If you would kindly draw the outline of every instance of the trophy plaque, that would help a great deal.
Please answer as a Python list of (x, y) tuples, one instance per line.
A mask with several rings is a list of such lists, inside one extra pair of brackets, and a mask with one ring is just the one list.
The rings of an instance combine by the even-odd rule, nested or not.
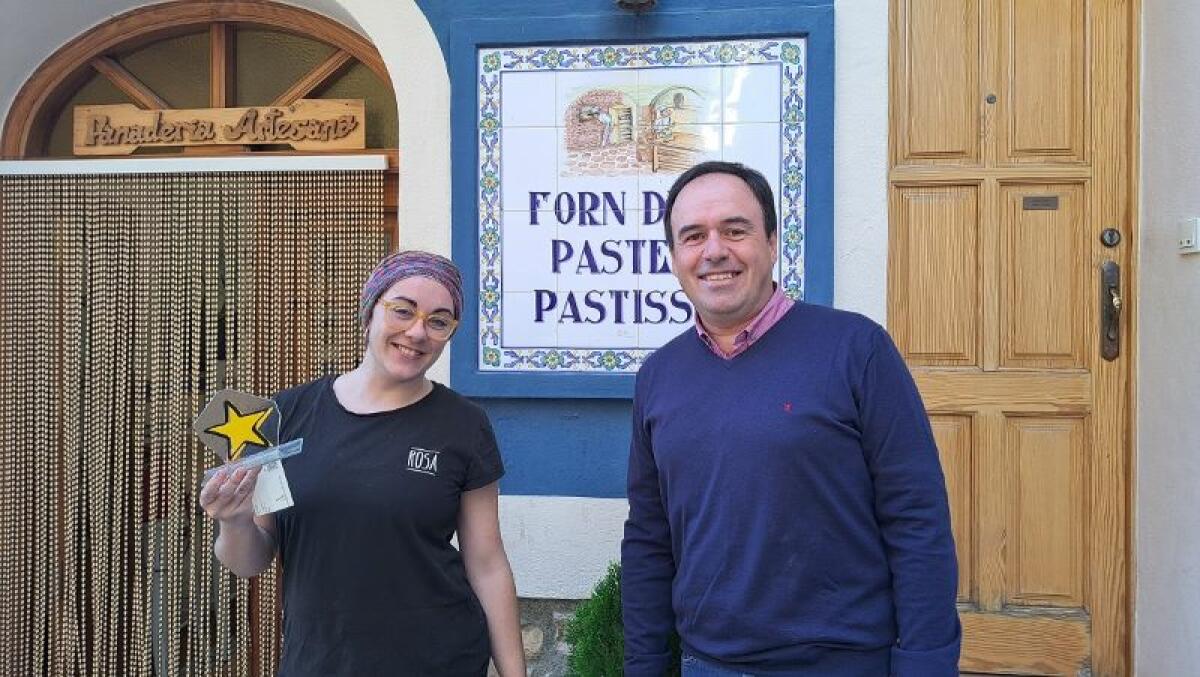
[(206, 484), (220, 470), (225, 469), (231, 472), (241, 468), (261, 467), (254, 490), (253, 499), (255, 516), (272, 513), (294, 504), (281, 460), (302, 452), (303, 439), (295, 439), (281, 445), (278, 442), (281, 416), (277, 405), (271, 400), (235, 390), (226, 389), (216, 393), (194, 421), (193, 429), (204, 444), (221, 459), (223, 465), (208, 469), (203, 476)]

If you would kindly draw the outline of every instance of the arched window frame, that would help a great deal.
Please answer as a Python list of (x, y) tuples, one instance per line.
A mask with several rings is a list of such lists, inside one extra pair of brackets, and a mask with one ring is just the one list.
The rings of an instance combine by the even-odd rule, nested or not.
[[(106, 21), (62, 46), (36, 69), (17, 94), (7, 116), (0, 139), (0, 155), (5, 159), (23, 159), (43, 156), (53, 120), (77, 89), (98, 71), (142, 108), (169, 107), (107, 55), (119, 50), (127, 50), (176, 35), (197, 32), (197, 27), (206, 27), (209, 34), (210, 84), (209, 105), (214, 108), (227, 107), (232, 89), (231, 24), (247, 25), (295, 34), (334, 46), (338, 50), (288, 89), (275, 103), (287, 98), (293, 101), (318, 88), (353, 59), (365, 64), (391, 90), (391, 81), (378, 50), (362, 35), (320, 14), (291, 6), (263, 1), (180, 0), (136, 9)], [(395, 165), (395, 155), (392, 151), (390, 165)]]

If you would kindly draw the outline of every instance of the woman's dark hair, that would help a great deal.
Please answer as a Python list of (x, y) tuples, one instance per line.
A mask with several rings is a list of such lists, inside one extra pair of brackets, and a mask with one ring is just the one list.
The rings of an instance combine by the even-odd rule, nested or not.
[(777, 230), (777, 218), (773, 193), (769, 184), (763, 174), (740, 163), (721, 161), (707, 161), (692, 167), (678, 177), (671, 187), (667, 196), (663, 220), (664, 224), (665, 238), (669, 247), (673, 249), (674, 244), (671, 220), (671, 213), (678, 195), (686, 185), (698, 177), (715, 173), (727, 174), (740, 178), (748, 186), (760, 205), (763, 214), (765, 235), (769, 239)]

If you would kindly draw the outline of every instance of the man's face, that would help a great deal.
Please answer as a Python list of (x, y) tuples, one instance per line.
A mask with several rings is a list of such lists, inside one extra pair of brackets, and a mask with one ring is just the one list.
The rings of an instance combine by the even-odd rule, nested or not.
[(713, 172), (692, 180), (678, 194), (671, 213), (674, 246), (671, 251), (673, 272), (708, 330), (735, 330), (748, 323), (766, 303), (773, 291), (772, 273), (777, 254), (777, 237), (766, 235), (762, 210), (749, 186), (737, 176)]

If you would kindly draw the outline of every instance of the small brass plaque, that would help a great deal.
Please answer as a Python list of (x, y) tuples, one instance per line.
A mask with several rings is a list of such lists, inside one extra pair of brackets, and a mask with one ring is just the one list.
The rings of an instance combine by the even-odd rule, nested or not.
[(1023, 199), (1023, 210), (1043, 210), (1056, 211), (1059, 207), (1059, 197), (1056, 195), (1039, 195), (1037, 196), (1025, 196)]

